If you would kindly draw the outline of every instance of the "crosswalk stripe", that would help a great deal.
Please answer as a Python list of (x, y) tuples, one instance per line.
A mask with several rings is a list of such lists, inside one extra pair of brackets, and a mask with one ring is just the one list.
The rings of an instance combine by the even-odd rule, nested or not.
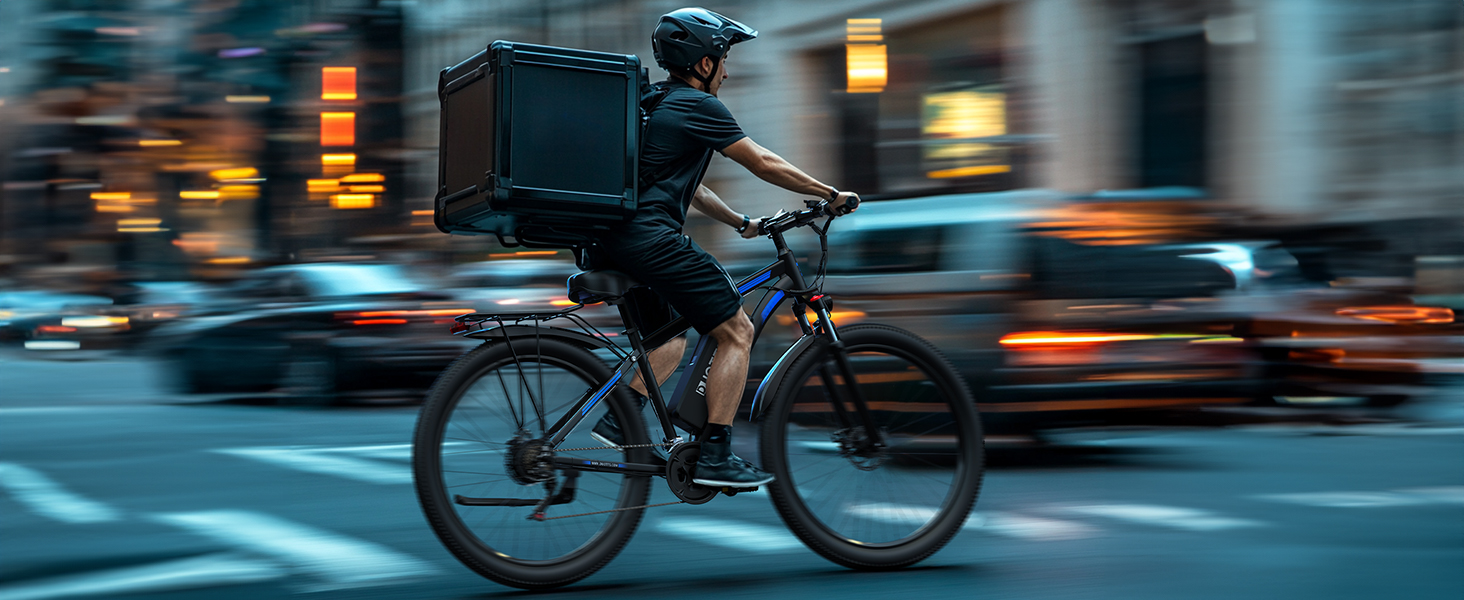
[(966, 525), (966, 529), (977, 529), (1003, 536), (1036, 541), (1054, 541), (1078, 539), (1093, 537), (1098, 534), (1098, 530), (1086, 524), (1070, 521), (1027, 516), (1013, 513), (995, 512), (974, 513)]
[[(973, 512), (963, 527), (968, 530), (977, 530), (1006, 537), (1036, 541), (1053, 541), (1091, 537), (1098, 532), (1093, 527), (1077, 522), (1027, 516), (1008, 512)], [(882, 503), (853, 505), (846, 510), (851, 515), (869, 518), (891, 523), (919, 526), (929, 522), (936, 514), (936, 509), (931, 507)]]
[[(344, 453), (371, 458), (406, 461), (411, 459), (412, 453), (412, 444), (391, 444), (387, 445), (350, 446), (318, 448), (314, 451), (330, 453)], [(451, 443), (447, 446), (457, 445)]]
[(1464, 486), (1442, 486), (1438, 487), (1412, 488), (1396, 490), (1397, 492), (1407, 494), (1424, 497), (1438, 503), (1455, 504), (1459, 504), (1464, 505)]
[(1116, 519), (1129, 522), (1194, 531), (1213, 531), (1239, 528), (1263, 526), (1261, 521), (1220, 516), (1210, 512), (1198, 509), (1153, 505), (1129, 504), (1108, 504), (1104, 505), (1070, 506), (1066, 507), (1068, 511)]
[(792, 551), (802, 547), (802, 543), (785, 529), (737, 521), (706, 518), (663, 517), (656, 522), (656, 529), (661, 532), (687, 539), (733, 549), (762, 553), (776, 553)]
[(13, 463), (0, 463), (0, 487), (6, 488), (14, 499), (23, 504), (34, 513), (56, 520), (68, 523), (81, 524), (115, 521), (120, 518), (118, 511), (107, 505), (85, 498), (66, 489), (39, 471)]
[(411, 469), (405, 465), (339, 455), (331, 449), (275, 447), (242, 448), (217, 449), (213, 452), (247, 458), (310, 473), (331, 475), (369, 483), (387, 485), (412, 483)]
[(156, 514), (149, 516), (152, 520), (179, 527), (235, 547), (273, 557), (300, 571), (316, 577), (320, 582), (306, 587), (305, 591), (324, 591), (398, 583), (405, 580), (433, 574), (436, 570), (423, 561), (377, 544), (259, 513), (233, 510), (218, 510), (201, 512)]
[(152, 593), (198, 588), (253, 583), (281, 578), (287, 575), (279, 566), (269, 562), (228, 554), (215, 554), (146, 565), (64, 576), (0, 587), (0, 600), (40, 600), (87, 595), (109, 595)]
[(1410, 488), (1387, 491), (1345, 491), (1269, 494), (1257, 495), (1252, 497), (1262, 500), (1329, 508), (1372, 508), (1437, 504), (1464, 504), (1464, 486), (1444, 486), (1440, 487)]

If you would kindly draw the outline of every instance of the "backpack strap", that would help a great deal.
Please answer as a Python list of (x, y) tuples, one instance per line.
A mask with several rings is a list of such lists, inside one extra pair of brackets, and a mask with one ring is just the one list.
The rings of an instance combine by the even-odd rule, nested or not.
[[(644, 145), (649, 122), (652, 113), (671, 92), (665, 81), (642, 86), (642, 93), (640, 102), (641, 134), (641, 140), (642, 158), (644, 155)], [(638, 169), (638, 191), (643, 191), (653, 185), (667, 175), (683, 161), (671, 161), (649, 172), (645, 172)]]

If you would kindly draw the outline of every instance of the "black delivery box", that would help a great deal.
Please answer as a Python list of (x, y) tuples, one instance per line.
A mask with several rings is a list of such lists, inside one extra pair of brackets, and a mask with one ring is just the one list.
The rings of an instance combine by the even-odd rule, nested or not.
[(445, 233), (499, 236), (504, 245), (573, 246), (588, 231), (611, 228), (629, 219), (636, 212), (641, 66), (637, 56), (497, 41), (485, 50), (441, 72), (438, 89), (441, 102), (439, 176), (434, 215), (436, 226)]

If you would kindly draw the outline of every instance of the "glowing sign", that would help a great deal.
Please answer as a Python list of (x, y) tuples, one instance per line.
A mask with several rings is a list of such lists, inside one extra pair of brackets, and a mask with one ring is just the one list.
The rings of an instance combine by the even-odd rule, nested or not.
[(349, 146), (354, 145), (355, 119), (355, 112), (321, 112), (321, 146)]
[(357, 99), (356, 84), (356, 67), (322, 67), (322, 100), (353, 100)]
[(886, 46), (879, 43), (884, 40), (881, 31), (882, 23), (881, 19), (848, 19), (846, 23), (847, 30), (846, 41), (847, 93), (877, 93), (882, 91), (887, 81), (887, 61)]

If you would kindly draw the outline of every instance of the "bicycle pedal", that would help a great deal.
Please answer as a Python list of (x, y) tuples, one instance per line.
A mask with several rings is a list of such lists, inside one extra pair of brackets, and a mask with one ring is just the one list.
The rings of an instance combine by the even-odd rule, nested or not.
[(757, 491), (759, 487), (723, 487), (719, 490), (729, 497), (734, 496), (739, 493), (748, 493)]

